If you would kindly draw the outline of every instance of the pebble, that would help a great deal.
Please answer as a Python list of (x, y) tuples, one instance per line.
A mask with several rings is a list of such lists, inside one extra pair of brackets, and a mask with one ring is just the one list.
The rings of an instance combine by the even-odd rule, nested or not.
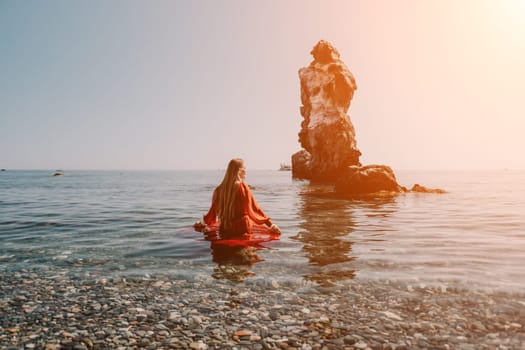
[(371, 350), (434, 349), (450, 350), (493, 349), (525, 350), (525, 306), (522, 295), (464, 290), (447, 287), (361, 281), (344, 286), (303, 286), (273, 281), (233, 281), (213, 278), (193, 280), (153, 274), (143, 278), (108, 278), (89, 279), (89, 275), (78, 278), (59, 268), (50, 268), (45, 270), (12, 272), (0, 270), (0, 349), (86, 350), (95, 349), (184, 349), (205, 350), (209, 349), (266, 350), (286, 349), (315, 350), (348, 349)]
[(357, 349), (366, 349), (368, 347), (367, 343), (366, 343), (362, 341), (357, 342), (359, 343), (354, 344), (354, 347)]

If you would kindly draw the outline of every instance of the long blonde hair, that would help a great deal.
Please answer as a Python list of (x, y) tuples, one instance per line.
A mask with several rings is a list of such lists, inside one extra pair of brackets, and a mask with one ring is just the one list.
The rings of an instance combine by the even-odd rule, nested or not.
[(231, 160), (230, 160), (224, 177), (221, 183), (217, 188), (216, 195), (217, 213), (221, 222), (221, 227), (230, 228), (235, 215), (235, 206), (239, 185), (242, 180), (239, 175), (240, 170), (244, 165), (243, 159), (236, 158)]

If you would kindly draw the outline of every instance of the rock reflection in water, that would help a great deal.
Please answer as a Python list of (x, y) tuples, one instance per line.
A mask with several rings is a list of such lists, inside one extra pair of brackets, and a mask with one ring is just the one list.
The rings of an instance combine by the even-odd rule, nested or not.
[(352, 248), (352, 243), (348, 236), (353, 230), (354, 225), (349, 201), (335, 198), (329, 194), (331, 186), (326, 187), (321, 185), (306, 185), (299, 193), (300, 202), (299, 207), (299, 215), (302, 220), (299, 225), (300, 229), (299, 233), (291, 238), (300, 241), (304, 244), (302, 249), (311, 264), (311, 272), (306, 275), (305, 279), (316, 282), (322, 285), (330, 285), (338, 280), (351, 278), (355, 277), (355, 271), (347, 266), (342, 266), (343, 263), (347, 263), (355, 259), (350, 255)]
[(394, 199), (389, 198), (371, 199), (364, 201), (356, 201), (343, 198), (339, 198), (334, 195), (332, 186), (306, 184), (299, 192), (300, 203), (299, 208), (299, 215), (302, 221), (299, 225), (300, 229), (299, 233), (292, 238), (303, 243), (302, 251), (309, 260), (311, 268), (305, 279), (327, 286), (332, 285), (337, 281), (354, 278), (356, 273), (355, 268), (351, 263), (356, 257), (351, 255), (353, 242), (350, 237), (356, 226), (353, 213), (356, 208), (363, 207), (380, 207)]

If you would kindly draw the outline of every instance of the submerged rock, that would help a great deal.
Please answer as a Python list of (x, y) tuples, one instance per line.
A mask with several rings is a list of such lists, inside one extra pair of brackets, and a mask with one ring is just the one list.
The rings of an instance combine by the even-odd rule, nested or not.
[(354, 166), (347, 167), (335, 185), (335, 190), (340, 193), (351, 195), (358, 195), (382, 192), (398, 193), (407, 191), (406, 189), (398, 184), (394, 173), (392, 169), (385, 165), (369, 165), (360, 167)]
[[(362, 166), (359, 160), (361, 153), (357, 146), (356, 135), (354, 127), (347, 112), (357, 87), (354, 77), (341, 59), (338, 50), (328, 42), (321, 39), (310, 52), (315, 59), (306, 67), (299, 69), (299, 74), (301, 86), (301, 99), (302, 105), (300, 111), (303, 118), (299, 135), (299, 141), (303, 149), (292, 155), (292, 177), (330, 184), (334, 184), (336, 192), (349, 196), (381, 193), (396, 194), (408, 192), (406, 188), (398, 184), (394, 172), (388, 165), (370, 165)], [(431, 189), (418, 185), (414, 185), (410, 192), (439, 193), (446, 193), (438, 189)]]
[(438, 189), (428, 188), (424, 186), (418, 184), (414, 184), (412, 188), (411, 187), (410, 192), (429, 193), (434, 193), (438, 194), (447, 193), (447, 192), (441, 189)]

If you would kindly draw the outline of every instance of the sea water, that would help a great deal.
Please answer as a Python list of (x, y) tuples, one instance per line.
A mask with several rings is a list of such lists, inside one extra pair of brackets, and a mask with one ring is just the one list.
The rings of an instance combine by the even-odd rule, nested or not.
[(356, 200), (338, 198), (331, 195), (331, 187), (293, 180), (290, 172), (271, 170), (249, 170), (247, 179), (259, 204), (282, 230), (282, 239), (253, 247), (216, 249), (190, 226), (209, 209), (212, 192), (223, 176), (223, 170), (191, 171), (65, 171), (63, 176), (52, 176), (54, 171), (0, 171), (0, 269), (7, 273), (24, 269), (61, 268), (84, 277), (169, 274), (191, 278), (220, 277), (222, 269), (234, 268), (246, 277), (319, 284), (356, 283), (365, 280), (402, 281), (406, 283), (460, 285), (466, 288), (522, 292), (525, 288), (525, 171), (508, 170), (492, 171), (396, 171), (398, 182), (408, 187), (415, 183), (447, 190), (446, 194), (404, 194), (391, 198)]

